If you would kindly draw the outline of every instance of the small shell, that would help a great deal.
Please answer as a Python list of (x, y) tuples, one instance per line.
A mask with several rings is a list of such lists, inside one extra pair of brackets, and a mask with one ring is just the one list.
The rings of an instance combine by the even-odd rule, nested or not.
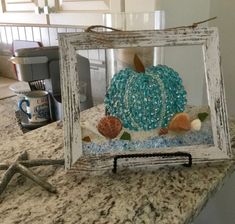
[(87, 142), (91, 142), (91, 138), (89, 136), (85, 136), (82, 140), (82, 141)]
[(201, 124), (202, 124), (200, 120), (201, 119), (196, 119), (192, 121), (191, 124), (191, 130), (199, 131), (201, 128)]
[(113, 139), (113, 138), (117, 137), (120, 132), (122, 128), (122, 124), (120, 120), (117, 118), (113, 116), (104, 116), (99, 122), (97, 128), (100, 133), (107, 138)]
[(184, 112), (180, 112), (182, 113), (178, 113), (174, 115), (170, 122), (169, 126), (169, 130), (177, 132), (182, 131), (187, 131), (191, 129), (190, 118), (188, 114)]
[(161, 128), (159, 131), (159, 136), (168, 134), (168, 128)]

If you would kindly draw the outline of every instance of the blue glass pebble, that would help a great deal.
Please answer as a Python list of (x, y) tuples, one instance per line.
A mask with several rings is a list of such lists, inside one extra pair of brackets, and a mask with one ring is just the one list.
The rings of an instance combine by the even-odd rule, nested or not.
[(82, 144), (83, 149), (83, 153), (86, 155), (105, 153), (116, 152), (123, 152), (127, 151), (132, 150), (136, 151), (146, 149), (152, 149), (183, 146), (196, 145), (200, 145), (213, 144), (213, 138), (212, 129), (209, 127), (204, 127), (200, 132), (196, 131), (191, 131), (183, 135), (177, 135), (173, 137), (163, 136), (155, 136), (141, 141), (139, 140), (128, 141), (124, 140), (115, 139), (98, 144), (91, 142)]

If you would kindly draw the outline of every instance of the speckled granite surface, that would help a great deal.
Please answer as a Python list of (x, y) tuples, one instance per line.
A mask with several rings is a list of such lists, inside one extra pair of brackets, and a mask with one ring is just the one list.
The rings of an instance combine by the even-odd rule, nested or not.
[[(88, 224), (92, 223), (101, 224), (113, 224), (117, 223), (128, 224), (132, 223), (135, 224), (141, 223), (152, 224), (158, 223), (163, 224), (169, 224), (190, 223), (213, 193), (223, 184), (223, 179), (232, 172), (234, 166), (232, 162), (226, 162), (221, 164), (199, 165), (195, 165), (191, 168), (187, 168), (179, 166), (151, 170), (122, 170), (117, 174), (107, 173), (101, 176), (85, 176), (73, 174), (66, 174), (63, 168), (54, 166), (34, 168), (34, 172), (40, 175), (58, 188), (58, 194), (54, 195), (47, 192), (28, 180), (22, 184), (17, 183), (17, 178), (14, 178), (0, 199), (0, 210), (1, 224), (21, 223), (25, 224), (50, 223)], [(0, 122), (1, 132), (6, 131), (10, 133), (6, 134), (0, 133), (0, 162), (5, 161), (13, 161), (21, 151), (27, 150), (31, 158), (63, 158), (63, 149), (62, 129), (55, 123), (46, 126), (23, 135), (20, 132), (17, 126), (2, 129), (2, 125)], [(1, 112), (4, 113), (3, 107), (9, 107), (14, 105), (14, 96), (11, 100), (5, 101), (1, 101)], [(14, 109), (11, 114), (7, 109), (8, 113), (5, 117), (12, 118), (7, 120), (11, 123), (13, 121)], [(234, 130), (234, 124), (230, 127)]]

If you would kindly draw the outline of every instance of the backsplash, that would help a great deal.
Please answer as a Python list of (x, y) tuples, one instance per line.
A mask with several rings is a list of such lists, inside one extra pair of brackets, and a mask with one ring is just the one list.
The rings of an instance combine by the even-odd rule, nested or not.
[(58, 33), (69, 32), (80, 32), (84, 30), (82, 28), (70, 27), (63, 27), (33, 26), (18, 26), (4, 25), (0, 25), (0, 50), (3, 51), (9, 51), (9, 49), (11, 49), (13, 39), (14, 40), (23, 40), (40, 42), (43, 46), (57, 46), (58, 44), (58, 40), (57, 35)]

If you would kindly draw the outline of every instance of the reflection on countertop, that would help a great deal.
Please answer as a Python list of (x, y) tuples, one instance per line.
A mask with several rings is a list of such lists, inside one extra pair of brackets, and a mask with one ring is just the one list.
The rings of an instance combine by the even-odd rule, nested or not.
[[(12, 223), (80, 223), (126, 223), (146, 223), (150, 224), (161, 223), (169, 224), (190, 223), (217, 189), (222, 185), (225, 177), (233, 171), (234, 165), (232, 162), (225, 162), (220, 164), (194, 165), (190, 168), (180, 166), (146, 170), (130, 169), (123, 170), (115, 174), (108, 172), (100, 176), (85, 175), (68, 173), (64, 171), (63, 167), (53, 166), (34, 168), (34, 172), (46, 179), (58, 188), (58, 195), (51, 194), (41, 188), (28, 180), (22, 184), (17, 183), (17, 177), (12, 181), (0, 199), (1, 224)], [(34, 159), (43, 158), (51, 158), (56, 159), (63, 158), (63, 136), (62, 129), (56, 122), (22, 135), (14, 117), (14, 108), (17, 97), (13, 97), (1, 100), (0, 109), (1, 114), (0, 127), (1, 132), (0, 139), (0, 162), (13, 161), (19, 153), (25, 150), (29, 153), (30, 158)], [(234, 133), (234, 125), (231, 125), (232, 133)]]

